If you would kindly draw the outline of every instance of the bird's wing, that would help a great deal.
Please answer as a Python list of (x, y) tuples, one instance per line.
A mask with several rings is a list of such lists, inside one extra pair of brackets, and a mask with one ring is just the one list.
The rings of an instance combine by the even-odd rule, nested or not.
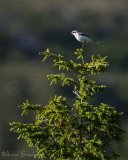
[(85, 36), (89, 38), (92, 38), (90, 36), (81, 32), (79, 32), (80, 35)]
[(79, 32), (80, 35), (85, 36), (85, 34), (81, 32)]

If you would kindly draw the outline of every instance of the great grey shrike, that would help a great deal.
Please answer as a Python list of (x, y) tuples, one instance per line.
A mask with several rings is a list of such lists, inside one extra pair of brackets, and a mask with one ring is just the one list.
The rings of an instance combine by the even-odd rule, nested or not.
[(71, 32), (72, 36), (73, 34), (75, 38), (84, 45), (85, 44), (92, 42), (93, 42), (99, 45), (103, 45), (103, 43), (102, 42), (98, 42), (94, 40), (87, 35), (83, 33), (76, 30), (74, 30)]

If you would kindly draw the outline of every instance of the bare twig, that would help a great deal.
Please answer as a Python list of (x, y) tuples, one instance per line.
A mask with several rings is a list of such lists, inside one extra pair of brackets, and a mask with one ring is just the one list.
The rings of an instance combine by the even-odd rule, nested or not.
[(85, 61), (84, 63), (84, 58), (85, 46), (85, 42), (83, 42), (82, 45), (82, 63), (84, 66)]

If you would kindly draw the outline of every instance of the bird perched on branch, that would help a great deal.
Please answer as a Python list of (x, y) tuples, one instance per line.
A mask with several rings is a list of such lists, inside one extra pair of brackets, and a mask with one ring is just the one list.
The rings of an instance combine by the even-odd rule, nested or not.
[(77, 40), (82, 43), (82, 49), (84, 45), (88, 43), (93, 42), (97, 44), (98, 45), (103, 45), (103, 42), (99, 42), (94, 40), (87, 35), (83, 33), (76, 30), (74, 30), (70, 33), (73, 35), (74, 35)]

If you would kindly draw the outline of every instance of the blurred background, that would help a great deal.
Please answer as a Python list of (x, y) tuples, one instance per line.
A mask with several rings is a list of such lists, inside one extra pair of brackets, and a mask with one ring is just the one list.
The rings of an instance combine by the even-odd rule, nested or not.
[(103, 102), (116, 107), (118, 111), (124, 112), (124, 120), (122, 126), (126, 132), (123, 137), (123, 142), (114, 145), (114, 149), (122, 156), (120, 160), (128, 160), (128, 124), (127, 126), (128, 118), (127, 114), (128, 112), (128, 0), (86, 0), (82, 1), (72, 0), (62, 0), (58, 1), (52, 0), (10, 0), (1, 0), (0, 3), (0, 110), (1, 108), (0, 117), (0, 155), (2, 160), (15, 159), (20, 159), (27, 160), (32, 159), (32, 151), (27, 148), (25, 141), (16, 141), (17, 135), (9, 131), (9, 122), (16, 121), (28, 122), (31, 120), (31, 116), (25, 117), (20, 117), (21, 111), (17, 106), (21, 104), (27, 99), (32, 103), (42, 104), (45, 105), (54, 93), (68, 95), (70, 88), (64, 88), (63, 90), (58, 86), (50, 86), (48, 81), (45, 75), (56, 72), (51, 68), (50, 63), (42, 64), (41, 59), (37, 52), (43, 51), (48, 48), (55, 53), (59, 53), (72, 59), (73, 53), (76, 49), (81, 47), (81, 44), (75, 40), (73, 36), (69, 34), (72, 30), (76, 29), (89, 35), (100, 41), (105, 43), (104, 47), (94, 46), (88, 46), (87, 51), (87, 58), (92, 54), (100, 54), (103, 56), (107, 56), (110, 64), (109, 71), (96, 79), (106, 84), (108, 88), (104, 94), (97, 96), (97, 103)]

